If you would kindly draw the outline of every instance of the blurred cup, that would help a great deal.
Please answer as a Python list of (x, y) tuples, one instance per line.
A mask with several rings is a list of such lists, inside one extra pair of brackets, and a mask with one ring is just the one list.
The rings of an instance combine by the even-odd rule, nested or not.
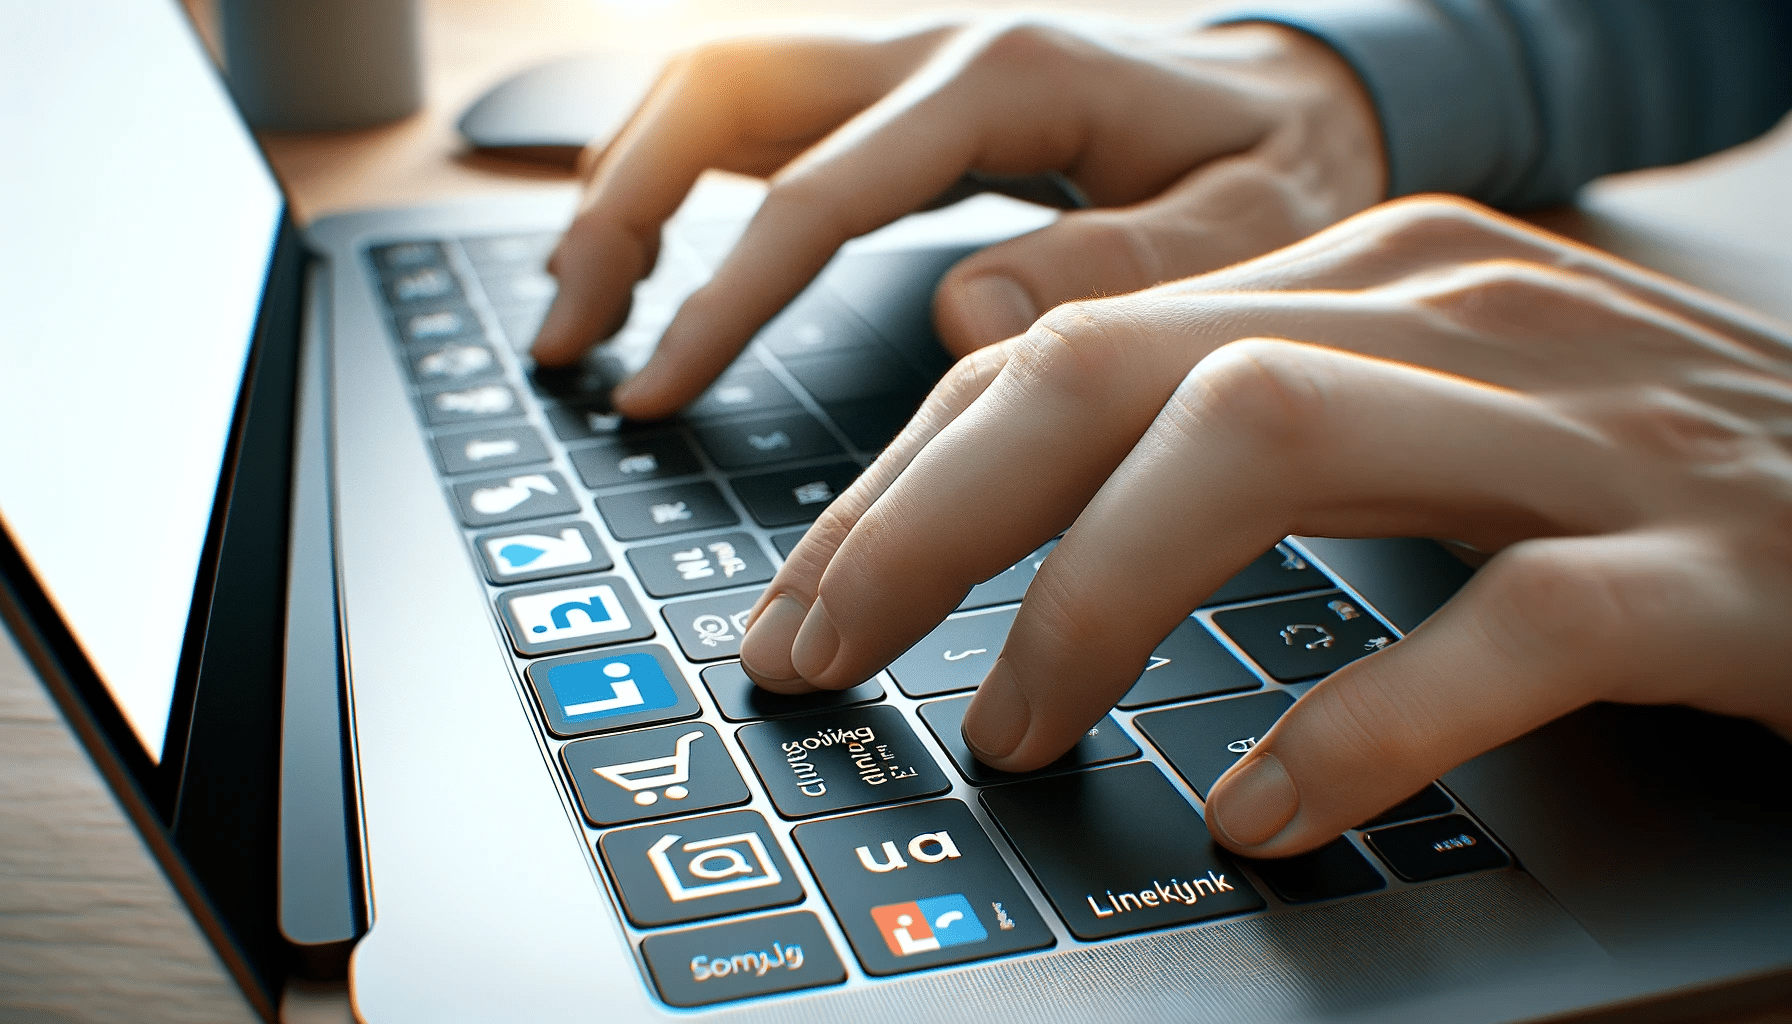
[(275, 129), (349, 129), (388, 122), (417, 111), (422, 99), (417, 0), (216, 0), (227, 74), (234, 95), (248, 120), (257, 127)]

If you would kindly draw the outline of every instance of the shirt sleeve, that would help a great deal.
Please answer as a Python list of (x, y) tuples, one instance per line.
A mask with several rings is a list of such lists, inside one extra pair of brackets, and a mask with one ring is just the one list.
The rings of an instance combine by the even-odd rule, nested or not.
[(1379, 110), (1387, 153), (1390, 195), (1444, 190), (1510, 209), (1565, 202), (1586, 182), (1602, 174), (1691, 160), (1759, 136), (1792, 107), (1792, 0), (1276, 0), (1232, 6), (1218, 22), (1273, 21), (1307, 32), (1327, 43), (1353, 65)]

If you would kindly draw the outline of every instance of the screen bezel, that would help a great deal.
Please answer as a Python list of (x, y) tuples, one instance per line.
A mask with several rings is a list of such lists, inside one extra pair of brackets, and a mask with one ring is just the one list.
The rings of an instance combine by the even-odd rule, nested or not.
[(273, 240), (194, 589), (160, 762), (151, 757), (5, 527), (0, 524), (0, 616), (258, 1012), (270, 1019), (285, 975), (285, 951), (278, 928), (277, 883), (280, 721), (294, 422), (303, 290), (309, 254), (284, 202)]

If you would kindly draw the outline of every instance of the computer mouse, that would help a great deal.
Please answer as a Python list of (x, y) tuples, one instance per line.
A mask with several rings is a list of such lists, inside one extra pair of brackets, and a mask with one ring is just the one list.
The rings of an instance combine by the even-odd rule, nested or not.
[(461, 135), (475, 150), (487, 154), (570, 169), (576, 166), (580, 151), (591, 142), (613, 138), (650, 89), (663, 62), (658, 54), (605, 51), (569, 55), (540, 64), (499, 82), (468, 107), (456, 125)]

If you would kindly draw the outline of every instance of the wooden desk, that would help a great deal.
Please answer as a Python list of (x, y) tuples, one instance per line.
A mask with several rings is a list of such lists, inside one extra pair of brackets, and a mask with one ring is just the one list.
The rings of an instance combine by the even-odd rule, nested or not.
[[(239, 1022), (253, 1020), (250, 1012), (9, 639), (0, 643), (0, 1020)], [(426, 108), (403, 122), (361, 131), (308, 134), (265, 132), (261, 138), (303, 221), (347, 209), (431, 201), (564, 182), (567, 177), (463, 156), (451, 124), (468, 102), (503, 75), (557, 54), (614, 46), (668, 49), (676, 39), (723, 33), (742, 8), (727, 0), (425, 0)], [(1540, 215), (1543, 223), (1792, 322), (1792, 172), (1792, 122), (1762, 141), (1698, 165), (1610, 179), (1594, 187), (1579, 207)], [(294, 1023), (348, 1020), (345, 998), (326, 987), (290, 991), (284, 1015)], [(814, 0), (760, 0), (753, 14), (795, 18), (824, 7)], [(1792, 1020), (1791, 1006), (1760, 1013), (1706, 1015), (1705, 1024), (1758, 1024)], [(854, 14), (878, 18), (913, 13), (906, 0), (857, 0)], [(1132, 1), (1118, 6), (1145, 15), (1185, 13), (1187, 4)]]

